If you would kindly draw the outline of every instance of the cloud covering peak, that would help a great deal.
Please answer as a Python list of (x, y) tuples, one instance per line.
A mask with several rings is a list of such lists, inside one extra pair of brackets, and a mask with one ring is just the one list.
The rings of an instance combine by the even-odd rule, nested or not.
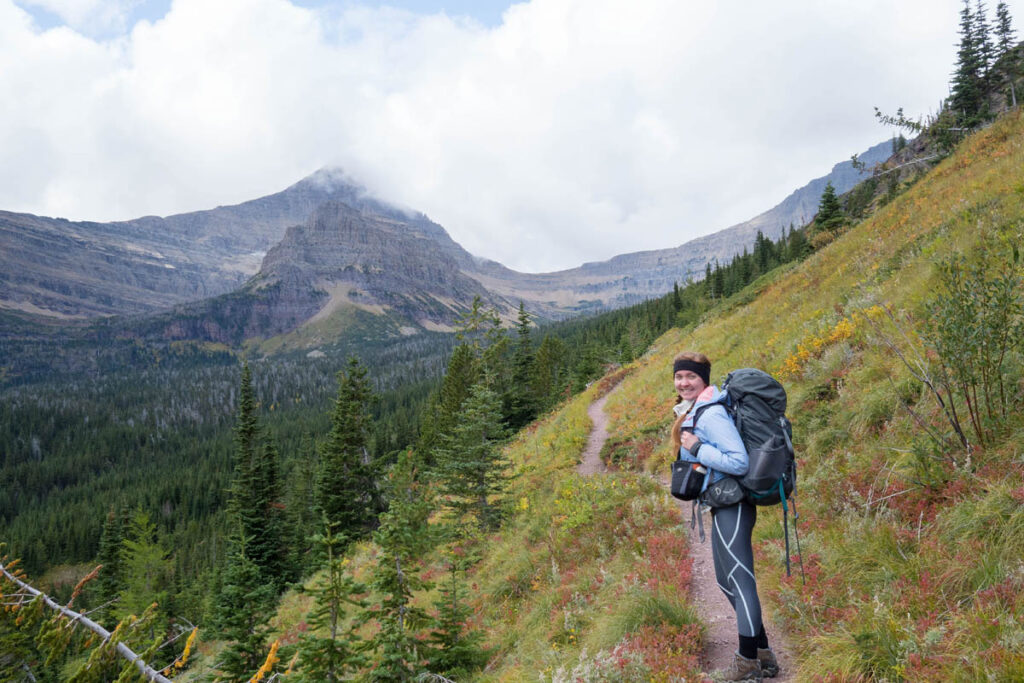
[(702, 3), (671, 0), (536, 0), (507, 7), (501, 25), (489, 26), (468, 18), (346, 3), (310, 9), (284, 0), (175, 0), (161, 18), (140, 21), (108, 38), (91, 38), (83, 26), (110, 7), (113, 28), (131, 3), (92, 0), (93, 12), (73, 19), (71, 0), (36, 0), (68, 15), (67, 25), (42, 30), (21, 5), (0, 0), (0, 90), (11, 105), (0, 109), (0, 208), (79, 219), (108, 220), (209, 208), (278, 191), (322, 166), (339, 166), (374, 195), (427, 214), (471, 252), (529, 272), (564, 268), (630, 251), (672, 246), (752, 217), (839, 161), (890, 135), (873, 120), (872, 106), (923, 113), (938, 108), (955, 56), (958, 2), (862, 0), (856, 3)]

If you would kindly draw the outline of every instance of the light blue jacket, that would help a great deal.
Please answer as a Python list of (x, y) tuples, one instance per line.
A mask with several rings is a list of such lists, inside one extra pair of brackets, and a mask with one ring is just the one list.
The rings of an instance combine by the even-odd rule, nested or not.
[[(702, 444), (695, 459), (685, 447), (680, 449), (679, 458), (690, 462), (697, 461), (712, 470), (711, 482), (715, 482), (727, 475), (743, 476), (750, 465), (747, 451), (733, 421), (719, 401), (724, 397), (714, 385), (712, 399), (705, 401), (698, 401), (682, 424), (680, 429), (691, 429)], [(693, 416), (701, 407), (708, 404), (713, 404), (702, 412), (694, 429)]]

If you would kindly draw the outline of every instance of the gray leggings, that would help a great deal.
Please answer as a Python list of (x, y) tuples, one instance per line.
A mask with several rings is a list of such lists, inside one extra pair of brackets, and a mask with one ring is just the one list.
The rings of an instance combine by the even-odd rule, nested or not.
[(712, 552), (717, 582), (736, 612), (739, 635), (753, 637), (758, 635), (762, 628), (762, 614), (756, 586), (751, 538), (752, 530), (756, 521), (756, 507), (744, 501), (735, 505), (712, 510)]

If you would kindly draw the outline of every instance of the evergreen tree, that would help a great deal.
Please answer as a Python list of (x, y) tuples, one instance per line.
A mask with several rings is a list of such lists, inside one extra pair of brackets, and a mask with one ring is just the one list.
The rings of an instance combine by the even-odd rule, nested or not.
[(167, 552), (158, 542), (156, 526), (143, 510), (136, 510), (126, 527), (120, 561), (123, 580), (123, 587), (119, 594), (115, 612), (120, 619), (133, 615), (140, 616), (154, 603), (164, 605), (167, 600), (171, 576), (171, 566)]
[(280, 475), (279, 455), (276, 447), (268, 440), (263, 446), (258, 460), (254, 464), (255, 468), (253, 479), (253, 502), (257, 515), (257, 522), (254, 528), (243, 528), (243, 532), (248, 534), (251, 540), (247, 545), (247, 551), (250, 557), (263, 572), (265, 577), (280, 587), (289, 578), (286, 539), (287, 535)]
[(288, 545), (292, 553), (289, 563), (292, 567), (301, 572), (306, 566), (306, 557), (310, 549), (309, 530), (316, 527), (316, 486), (318, 466), (319, 462), (311, 433), (307, 433), (302, 436), (299, 451), (288, 480), (285, 508), (287, 520), (285, 527), (288, 533), (289, 540)]
[(440, 594), (434, 605), (438, 613), (436, 626), (430, 636), (429, 641), (433, 646), (430, 661), (430, 668), (433, 673), (439, 673), (452, 680), (462, 680), (469, 677), (485, 665), (489, 657), (489, 652), (482, 646), (484, 632), (470, 629), (467, 623), (472, 611), (464, 598), (465, 590), (458, 580), (458, 562), (453, 558), (448, 579), (439, 589)]
[(268, 623), (274, 612), (276, 591), (273, 584), (265, 579), (260, 568), (250, 559), (245, 551), (243, 539), (235, 539), (225, 568), (222, 574), (222, 585), (214, 606), (213, 625), (218, 634), (229, 643), (221, 653), (215, 664), (222, 674), (217, 680), (236, 681), (248, 681), (264, 662), (268, 649), (266, 643), (270, 630)]
[(513, 430), (517, 430), (529, 423), (537, 415), (537, 402), (532, 391), (531, 380), (533, 373), (534, 357), (531, 340), (531, 331), (532, 317), (526, 312), (524, 304), (520, 301), (516, 330), (517, 335), (512, 362), (512, 373), (509, 384), (510, 402), (508, 421), (509, 427)]
[(539, 409), (547, 409), (556, 403), (560, 399), (565, 386), (564, 376), (565, 372), (566, 346), (562, 340), (551, 335), (545, 335), (540, 344), (535, 355), (533, 376), (531, 381), (533, 394), (539, 399)]
[(102, 567), (96, 582), (97, 601), (102, 607), (97, 615), (98, 622), (104, 617), (114, 614), (113, 604), (123, 587), (123, 578), (122, 559), (124, 535), (124, 527), (122, 515), (111, 506), (108, 512), (101, 534), (97, 561)]
[(672, 302), (674, 311), (679, 312), (682, 308), (682, 300), (680, 294), (680, 289), (677, 281), (673, 283), (673, 297)]
[(330, 523), (336, 525), (338, 532), (351, 539), (361, 536), (371, 529), (381, 506), (377, 467), (366, 446), (369, 429), (369, 405), (373, 397), (366, 371), (356, 358), (351, 357), (346, 370), (338, 373), (338, 392), (331, 420), (332, 429), (320, 455), (320, 469), (317, 485), (317, 504)]
[(433, 397), (425, 409), (422, 429), (417, 445), (417, 451), (423, 454), (425, 461), (430, 465), (433, 461), (433, 454), (440, 442), (441, 435), (448, 433), (454, 424), (462, 404), (469, 395), (471, 387), (481, 379), (480, 362), (473, 349), (468, 343), (460, 343), (453, 351), (448, 363), (448, 367), (437, 395)]
[(712, 279), (712, 291), (711, 298), (721, 298), (728, 295), (730, 293), (726, 289), (726, 284), (725, 269), (721, 267), (716, 258)]
[(594, 379), (600, 376), (603, 372), (603, 351), (600, 345), (592, 341), (586, 341), (572, 371), (572, 387), (575, 392), (582, 391)]
[(996, 56), (1000, 57), (1006, 54), (1013, 48), (1016, 43), (1015, 31), (1012, 27), (1011, 18), (1008, 7), (1004, 1), (1000, 0), (997, 5), (996, 10), (996, 20), (994, 28), (996, 40)]
[(500, 404), (497, 394), (482, 382), (475, 386), (463, 407), (459, 421), (450, 433), (443, 436), (441, 445), (437, 452), (437, 475), (440, 492), (444, 495), (447, 506), (455, 512), (457, 523), (466, 515), (473, 518), (482, 529), (496, 529), (500, 519), (502, 496), (505, 492), (509, 466), (500, 446), (506, 435), (500, 413)]
[(950, 106), (964, 125), (974, 125), (980, 119), (984, 94), (983, 78), (984, 72), (983, 58), (977, 40), (978, 35), (975, 25), (975, 17), (971, 10), (970, 0), (963, 0), (963, 7), (960, 13), (960, 43), (958, 48), (956, 68), (953, 79)]
[(365, 608), (364, 602), (357, 596), (365, 592), (365, 587), (345, 572), (345, 562), (342, 555), (345, 539), (334, 534), (329, 523), (325, 523), (325, 532), (314, 536), (315, 547), (324, 557), (324, 573), (308, 591), (315, 598), (315, 606), (306, 619), (312, 629), (302, 638), (299, 645), (300, 671), (298, 680), (313, 683), (347, 680), (352, 672), (357, 670), (367, 662), (360, 652), (361, 640), (355, 628), (344, 626), (346, 608)]
[(244, 549), (249, 559), (259, 567), (265, 578), (280, 587), (285, 579), (286, 548), (278, 457), (277, 449), (266, 439), (258, 418), (250, 368), (246, 362), (243, 366), (235, 431), (235, 443), (234, 476), (230, 491), (229, 514), (239, 526), (241, 537), (248, 539)]
[(983, 82), (996, 57), (995, 49), (992, 42), (990, 22), (987, 17), (987, 10), (983, 0), (976, 0), (973, 22), (974, 35), (973, 40), (977, 50)]
[(788, 244), (787, 248), (790, 260), (799, 260), (805, 257), (809, 253), (810, 247), (805, 235), (804, 229), (799, 229), (795, 230), (791, 230), (788, 239)]
[(380, 551), (369, 585), (374, 594), (381, 596), (379, 603), (366, 609), (360, 616), (360, 623), (375, 621), (379, 627), (370, 644), (376, 653), (377, 666), (370, 672), (370, 681), (411, 681), (424, 671), (424, 662), (428, 659), (427, 645), (419, 637), (423, 628), (430, 626), (431, 621), (423, 609), (414, 605), (412, 599), (416, 592), (428, 589), (432, 586), (417, 573), (417, 561), (438, 541), (428, 522), (434, 506), (429, 491), (420, 479), (414, 454), (410, 451), (400, 455), (388, 477), (390, 505), (388, 511), (381, 515), (381, 525), (373, 536)]
[(814, 220), (815, 224), (819, 230), (834, 231), (843, 225), (845, 221), (845, 217), (834, 187), (830, 180), (826, 185), (819, 202), (818, 212)]

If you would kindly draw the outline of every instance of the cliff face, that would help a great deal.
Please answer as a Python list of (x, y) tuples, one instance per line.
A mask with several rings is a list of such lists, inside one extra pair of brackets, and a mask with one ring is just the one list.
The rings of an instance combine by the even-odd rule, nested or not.
[[(455, 317), (478, 296), (510, 319), (519, 300), (534, 314), (548, 319), (624, 306), (664, 294), (676, 283), (703, 276), (706, 264), (717, 259), (724, 263), (753, 243), (758, 230), (775, 239), (790, 225), (801, 225), (812, 216), (827, 181), (844, 193), (861, 179), (849, 161), (837, 164), (829, 175), (812, 181), (772, 209), (743, 224), (667, 249), (633, 253), (555, 273), (525, 274), (470, 255), (441, 228), (421, 214), (407, 212), (374, 199), (336, 170), (322, 170), (279, 193), (237, 205), (162, 218), (150, 217), (115, 223), (88, 223), (0, 212), (0, 308), (57, 318), (80, 318), (173, 311), (177, 321), (163, 328), (165, 335), (181, 339), (192, 334), (221, 341), (278, 335), (346, 307), (395, 316), (398, 325), (450, 330)], [(860, 156), (869, 166), (889, 155), (889, 143), (881, 143)]]
[[(267, 253), (259, 273), (234, 292), (198, 302), (179, 305), (172, 310), (129, 325), (131, 333), (170, 339), (199, 339), (235, 344), (247, 339), (273, 337), (329, 320), (333, 316), (360, 311), (387, 320), (376, 328), (375, 334), (412, 334), (420, 330), (452, 330), (457, 316), (469, 309), (475, 296), (511, 317), (513, 308), (507, 301), (490, 293), (478, 282), (461, 271), (460, 262), (472, 258), (424, 216), (408, 216), (395, 211), (383, 216), (369, 207), (357, 208), (335, 200), (321, 204), (303, 224), (288, 228), (282, 240)], [(343, 325), (333, 325), (335, 335), (364, 334), (350, 319)]]
[(287, 227), (304, 222), (323, 202), (338, 200), (386, 215), (401, 215), (398, 210), (371, 199), (337, 171), (320, 171), (281, 192), (237, 205), (161, 218), (150, 216), (128, 221), (105, 223), (79, 222), (0, 211), (0, 307), (55, 317), (81, 318), (149, 312), (233, 291), (258, 271), (263, 254), (283, 237)]
[(259, 274), (248, 286), (255, 289), (274, 284), (320, 292), (335, 297), (347, 297), (363, 306), (387, 308), (414, 322), (430, 325), (447, 326), (478, 297), (502, 310), (509, 309), (509, 304), (462, 271), (462, 266), (472, 258), (438, 226), (421, 216), (411, 218), (382, 216), (338, 202), (329, 202), (318, 208), (306, 224), (290, 228), (281, 243), (269, 251)]

